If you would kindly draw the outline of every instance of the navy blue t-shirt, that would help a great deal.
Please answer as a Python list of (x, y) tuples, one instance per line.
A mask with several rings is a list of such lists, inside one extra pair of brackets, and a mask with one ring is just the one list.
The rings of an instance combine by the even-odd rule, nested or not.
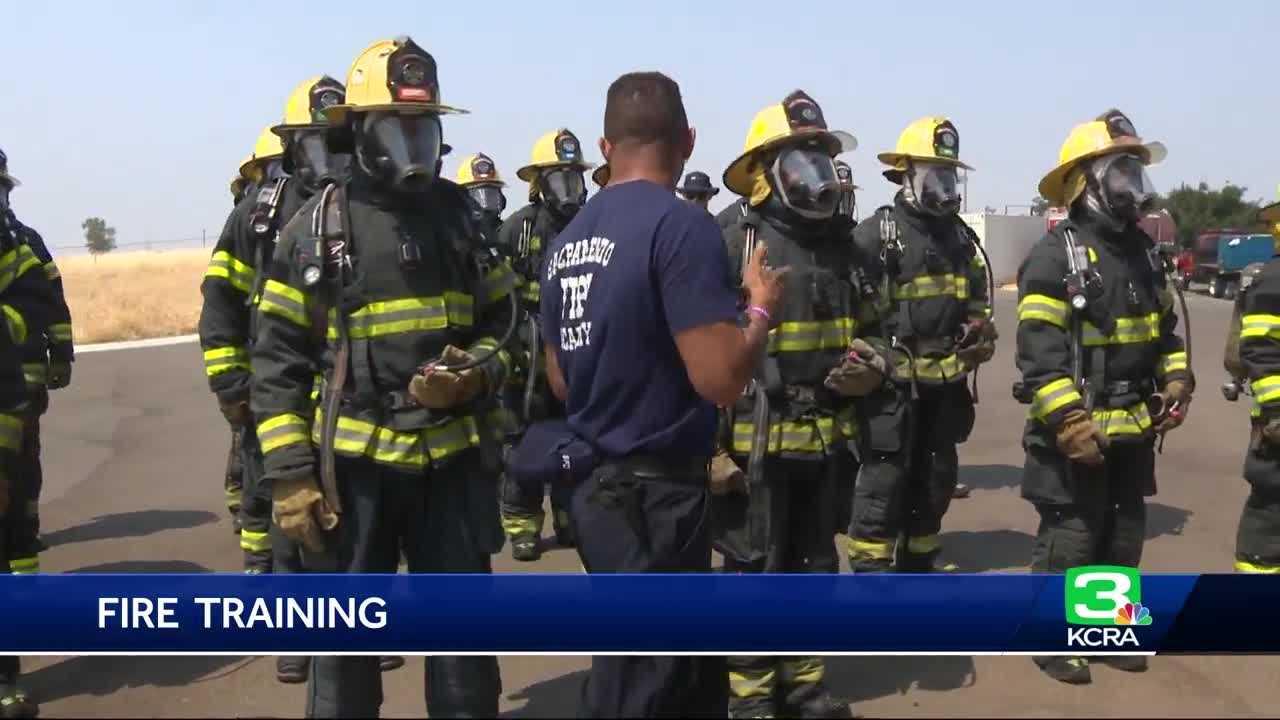
[(567, 414), (571, 428), (610, 459), (639, 453), (672, 457), (711, 454), (716, 430), (716, 407), (694, 391), (673, 336), (690, 328), (737, 320), (738, 292), (729, 285), (728, 259), (720, 228), (706, 211), (676, 198), (670, 190), (648, 181), (633, 181), (602, 189), (556, 238), (546, 254), (541, 287), (542, 336), (555, 347), (568, 389)]

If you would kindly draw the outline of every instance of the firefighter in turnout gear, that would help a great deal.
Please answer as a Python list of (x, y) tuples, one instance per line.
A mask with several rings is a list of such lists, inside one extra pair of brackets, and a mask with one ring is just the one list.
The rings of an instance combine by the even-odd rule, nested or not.
[[(1017, 365), (1023, 377), (1014, 394), (1031, 407), (1022, 443), (1026, 452), (1021, 495), (1034, 504), (1041, 518), (1032, 559), (1032, 571), (1060, 573), (1077, 566), (1100, 565), (1139, 566), (1145, 534), (1145, 498), (1155, 494), (1155, 439), (1183, 423), (1195, 384), (1183, 342), (1176, 333), (1177, 318), (1163, 260), (1153, 242), (1137, 223), (1156, 195), (1144, 168), (1164, 158), (1165, 146), (1141, 141), (1128, 117), (1113, 109), (1092, 121), (1076, 126), (1061, 147), (1058, 164), (1039, 184), (1040, 193), (1054, 205), (1069, 208), (1069, 216), (1034, 246), (1018, 272)], [(1047, 675), (1066, 683), (1089, 683), (1090, 669), (1084, 658), (1038, 657), (1035, 661)], [(1108, 662), (1121, 670), (1145, 670), (1145, 657), (1116, 657)]]
[(969, 167), (959, 160), (959, 134), (946, 117), (925, 117), (910, 124), (900, 136), (895, 150), (878, 156), (888, 167), (884, 177), (902, 186), (891, 208), (858, 225), (854, 235), (859, 255), (871, 271), (866, 279), (876, 301), (862, 331), (889, 346), (892, 381), (861, 402), (869, 430), (856, 487), (847, 551), (853, 572), (885, 571), (924, 572), (933, 570), (940, 548), (939, 531), (958, 479), (957, 445), (967, 439), (975, 420), (974, 399), (966, 383), (979, 365), (993, 357), (996, 334), (991, 314), (987, 268), (975, 235), (958, 216), (957, 170)]
[[(441, 116), (462, 111), (441, 104), (435, 59), (408, 37), (376, 42), (360, 54), (349, 71), (345, 102), (324, 109), (332, 149), (353, 152), (350, 180), (331, 184), (306, 202), (284, 229), (262, 291), (253, 360), (252, 405), (279, 528), (337, 572), (395, 572), (403, 552), (410, 572), (491, 572), (491, 555), (501, 549), (503, 537), (498, 515), (499, 451), (489, 417), (511, 360), (498, 340), (511, 335), (514, 275), (484, 244), (465, 191), (439, 175), (443, 150)], [(435, 656), (427, 659), (427, 712), (434, 717), (496, 716), (500, 683), (496, 658)], [(307, 714), (314, 717), (375, 717), (383, 699), (377, 657), (315, 657), (309, 682)], [(311, 399), (315, 370), (322, 373), (319, 408)]]
[[(736, 405), (725, 412), (721, 445), (712, 467), (714, 539), (729, 572), (838, 573), (838, 554), (833, 540), (837, 530), (839, 486), (854, 469), (852, 448), (857, 436), (853, 399), (884, 383), (883, 362), (873, 349), (856, 340), (858, 302), (850, 221), (837, 213), (841, 188), (833, 157), (857, 146), (851, 134), (829, 130), (817, 102), (800, 90), (755, 115), (742, 153), (723, 174), (725, 187), (749, 201), (749, 211), (724, 232), (735, 282), (756, 245), (767, 245), (771, 263), (791, 267), (785, 299), (755, 381)], [(729, 657), (731, 717), (848, 717), (848, 705), (832, 698), (823, 681), (824, 663), (819, 657)]]
[(501, 215), (506, 209), (507, 202), (503, 189), (505, 185), (492, 159), (481, 152), (464, 158), (457, 170), (456, 183), (467, 192), (474, 204), (473, 212), (478, 225), (484, 230), (486, 237), (496, 243), (503, 223)]
[(13, 524), (8, 528), (10, 534), (7, 547), (10, 572), (17, 574), (39, 573), (39, 553), (44, 547), (40, 539), (39, 500), (43, 482), (41, 453), (40, 418), (49, 408), (49, 391), (65, 388), (70, 384), (74, 353), (71, 318), (65, 299), (60, 272), (39, 233), (19, 221), (11, 206), (9, 195), (17, 183), (7, 180), (7, 172), (0, 178), (0, 210), (9, 233), (19, 244), (24, 245), (39, 262), (41, 271), (46, 278), (52, 303), (49, 323), (42, 328), (29, 328), (22, 349), (22, 369), (27, 388), (27, 412), (23, 426), (23, 442), (13, 474), (11, 495)]
[(852, 168), (845, 162), (841, 160), (835, 160), (836, 173), (840, 183), (841, 192), (840, 201), (837, 211), (838, 214), (856, 223), (857, 218), (856, 191), (861, 188), (854, 183)]
[[(551, 392), (541, 368), (542, 343), (538, 336), (539, 278), (544, 251), (585, 203), (586, 193), (584, 172), (595, 166), (584, 161), (582, 145), (569, 129), (562, 128), (542, 135), (534, 144), (530, 163), (517, 170), (517, 177), (529, 184), (530, 202), (505, 221), (500, 232), (500, 245), (511, 258), (520, 283), (523, 318), (521, 325), (521, 347), (517, 355), (517, 371), (507, 389), (520, 429), (544, 419), (563, 416), (563, 408)], [(544, 487), (527, 487), (508, 478), (503, 484), (502, 523), (512, 545), (512, 557), (520, 561), (536, 561), (541, 555), (540, 541), (543, 525)], [(574, 543), (568, 519), (568, 488), (553, 484), (551, 488), (552, 519), (557, 545), (571, 548)], [(507, 438), (513, 445), (516, 433)]]
[(1260, 219), (1267, 224), (1276, 244), (1276, 256), (1263, 265), (1248, 267), (1242, 279), (1226, 355), (1226, 365), (1236, 387), (1227, 397), (1238, 397), (1239, 387), (1247, 384), (1253, 397), (1251, 439), (1244, 466), (1244, 476), (1251, 488), (1239, 522), (1235, 555), (1235, 569), (1242, 573), (1280, 574), (1280, 202), (1261, 209)]
[[(20, 238), (20, 228), (14, 225), (8, 212), (0, 211), (0, 317), (0, 418), (0, 552), (0, 573), (10, 571), (16, 541), (25, 536), (22, 530), (28, 524), (19, 456), (24, 446), (24, 424), (31, 417), (29, 388), (24, 376), (25, 348), (30, 338), (48, 335), (50, 326), (59, 322), (61, 299), (43, 268), (44, 264)], [(0, 660), (0, 718), (35, 718), (39, 709), (19, 685), (20, 662), (17, 656), (2, 656)], [(7, 209), (9, 191), (19, 184), (8, 172), (6, 155), (0, 150), (0, 197)]]

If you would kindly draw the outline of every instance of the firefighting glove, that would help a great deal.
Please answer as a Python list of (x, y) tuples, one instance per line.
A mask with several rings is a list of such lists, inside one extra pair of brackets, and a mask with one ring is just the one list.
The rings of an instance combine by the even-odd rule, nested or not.
[(1165, 411), (1154, 429), (1160, 435), (1178, 427), (1185, 422), (1186, 417), (1192, 397), (1192, 387), (1188, 382), (1178, 380), (1168, 382), (1161, 394)]
[(71, 382), (72, 366), (70, 362), (64, 361), (52, 361), (49, 366), (48, 374), (47, 387), (52, 390), (62, 389), (68, 386)]
[(710, 490), (713, 495), (725, 495), (731, 492), (746, 492), (745, 475), (741, 468), (736, 464), (725, 450), (719, 449), (712, 459), (710, 469)]
[(236, 428), (245, 427), (251, 424), (252, 418), (248, 402), (244, 400), (237, 400), (230, 402), (220, 402), (219, 407), (224, 417), (231, 426)]
[(324, 531), (331, 531), (337, 526), (339, 518), (324, 496), (313, 475), (303, 474), (285, 478), (272, 478), (272, 519), (286, 537), (300, 544), (310, 552), (319, 553), (324, 551)]
[(1081, 409), (1069, 411), (1057, 430), (1057, 445), (1060, 451), (1072, 461), (1088, 465), (1100, 465), (1104, 462), (1103, 450), (1109, 445), (1109, 440), (1094, 423), (1088, 413)]
[(481, 368), (472, 368), (456, 372), (441, 368), (473, 361), (473, 355), (448, 344), (443, 351), (439, 362), (425, 366), (422, 371), (411, 379), (408, 392), (423, 407), (440, 410), (455, 408), (468, 402), (487, 390), (487, 376)]
[(972, 368), (991, 360), (995, 352), (995, 342), (999, 336), (996, 326), (987, 320), (978, 320), (968, 324), (963, 332), (956, 354), (961, 361)]
[(827, 388), (844, 397), (861, 397), (870, 394), (882, 385), (886, 374), (886, 361), (871, 345), (860, 339), (854, 339), (851, 344), (849, 350), (841, 364), (829, 373), (824, 383)]
[(1268, 445), (1272, 447), (1280, 447), (1280, 418), (1272, 418), (1262, 425), (1260, 432), (1262, 440)]

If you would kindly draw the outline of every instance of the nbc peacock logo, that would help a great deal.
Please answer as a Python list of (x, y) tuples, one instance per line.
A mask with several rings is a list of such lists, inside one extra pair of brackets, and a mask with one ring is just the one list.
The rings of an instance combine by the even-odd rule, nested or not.
[(1140, 603), (1127, 603), (1117, 611), (1115, 618), (1115, 625), (1120, 626), (1129, 626), (1133, 625), (1142, 626), (1146, 626), (1152, 624), (1152, 618), (1149, 609), (1145, 607)]

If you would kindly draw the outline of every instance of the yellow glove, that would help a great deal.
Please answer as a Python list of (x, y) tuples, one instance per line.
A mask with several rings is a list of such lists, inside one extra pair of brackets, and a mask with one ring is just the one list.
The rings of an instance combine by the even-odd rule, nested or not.
[(886, 374), (886, 361), (871, 345), (860, 339), (854, 339), (850, 346), (850, 350), (841, 364), (831, 371), (824, 382), (825, 386), (837, 394), (846, 397), (861, 397), (870, 394), (882, 385)]
[(1103, 450), (1109, 445), (1109, 440), (1093, 422), (1090, 416), (1083, 410), (1073, 410), (1067, 414), (1057, 431), (1057, 446), (1061, 452), (1073, 461), (1092, 466), (1101, 465), (1104, 461)]
[[(428, 367), (411, 379), (408, 390), (411, 396), (422, 406), (431, 409), (451, 409), (464, 404), (487, 391), (487, 378), (485, 372), (478, 367), (456, 372)], [(440, 364), (445, 367), (471, 361), (474, 356), (449, 344), (442, 353)]]
[(302, 545), (309, 551), (317, 553), (324, 551), (324, 540), (323, 531), (331, 531), (337, 526), (339, 518), (323, 495), (314, 477), (310, 475), (302, 475), (289, 478), (272, 480), (272, 519), (286, 537)]
[(746, 492), (745, 475), (742, 469), (736, 464), (725, 450), (719, 449), (712, 459), (710, 469), (710, 479), (709, 490), (714, 495), (724, 495), (734, 491)]

